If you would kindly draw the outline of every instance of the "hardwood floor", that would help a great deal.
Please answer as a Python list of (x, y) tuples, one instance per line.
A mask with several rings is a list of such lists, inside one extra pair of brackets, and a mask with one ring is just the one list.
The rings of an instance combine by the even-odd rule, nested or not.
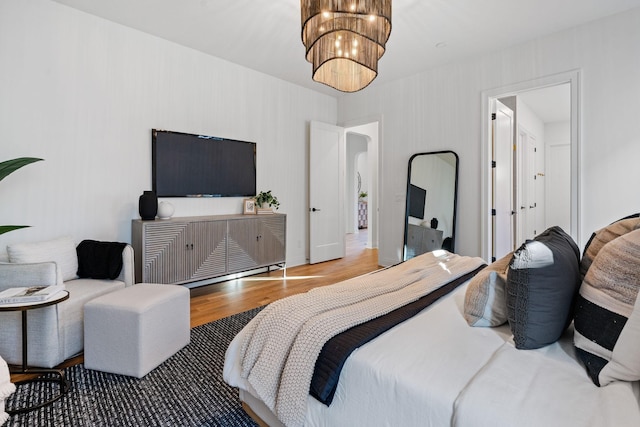
[(315, 287), (327, 285), (361, 275), (379, 269), (377, 249), (366, 249), (367, 230), (361, 230), (358, 234), (347, 234), (346, 256), (340, 259), (312, 265), (304, 265), (238, 279), (200, 287), (191, 290), (191, 326), (195, 327), (209, 322), (264, 305), (281, 298), (298, 293), (305, 292)]
[[(191, 328), (264, 305), (281, 298), (310, 290), (315, 287), (328, 285), (367, 273), (378, 269), (378, 250), (366, 248), (367, 230), (360, 230), (359, 234), (347, 234), (346, 254), (345, 258), (312, 265), (303, 265), (242, 278), (191, 289)], [(83, 355), (64, 361), (59, 367), (63, 368), (83, 362)], [(10, 377), (13, 382), (30, 378), (28, 375), (15, 374)]]

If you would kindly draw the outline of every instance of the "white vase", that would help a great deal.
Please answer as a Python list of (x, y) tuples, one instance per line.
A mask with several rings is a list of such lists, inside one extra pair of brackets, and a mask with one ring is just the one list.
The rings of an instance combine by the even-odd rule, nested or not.
[(157, 214), (160, 219), (170, 219), (174, 212), (174, 207), (171, 203), (163, 201), (158, 204), (158, 210)]

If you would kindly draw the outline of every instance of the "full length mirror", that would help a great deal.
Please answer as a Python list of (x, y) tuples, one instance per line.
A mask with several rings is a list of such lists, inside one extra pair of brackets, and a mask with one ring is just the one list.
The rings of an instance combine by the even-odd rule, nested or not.
[(414, 155), (409, 159), (406, 201), (405, 224), (403, 259), (407, 260), (423, 253), (438, 249), (445, 249), (453, 253), (455, 240), (456, 202), (457, 191), (458, 155), (450, 150), (441, 152), (419, 153)]

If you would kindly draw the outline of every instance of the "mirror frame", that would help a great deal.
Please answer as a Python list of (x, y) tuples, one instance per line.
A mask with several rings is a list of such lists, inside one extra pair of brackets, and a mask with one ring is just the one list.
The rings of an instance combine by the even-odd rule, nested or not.
[(405, 198), (404, 233), (402, 253), (402, 261), (407, 261), (407, 242), (409, 218), (409, 194), (411, 182), (412, 163), (415, 158), (419, 156), (442, 154), (452, 154), (455, 158), (454, 185), (453, 208), (452, 228), (451, 237), (451, 244), (450, 253), (455, 251), (457, 207), (458, 180), (459, 168), (459, 157), (456, 152), (449, 150), (442, 150), (444, 151), (424, 152), (413, 154), (408, 161), (408, 168), (406, 189)]

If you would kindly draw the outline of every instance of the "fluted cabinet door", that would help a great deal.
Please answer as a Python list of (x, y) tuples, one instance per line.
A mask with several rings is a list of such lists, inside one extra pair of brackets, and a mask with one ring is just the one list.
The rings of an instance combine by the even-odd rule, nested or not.
[(147, 283), (171, 283), (182, 282), (188, 279), (190, 274), (190, 263), (188, 259), (190, 252), (187, 246), (189, 238), (189, 224), (176, 222), (170, 223), (145, 223), (143, 242), (144, 249), (143, 270), (143, 281)]
[(259, 243), (258, 247), (259, 251), (258, 262), (261, 265), (270, 265), (285, 262), (286, 222), (286, 216), (265, 216), (258, 218)]
[(258, 217), (253, 217), (240, 220), (232, 220), (228, 221), (228, 240), (227, 244), (228, 262), (228, 268), (229, 272), (233, 272), (247, 270), (257, 267), (259, 264), (259, 248)]
[(200, 280), (225, 274), (226, 272), (226, 245), (227, 221), (208, 221), (206, 222), (195, 222), (190, 225), (192, 247), (190, 246), (192, 252), (191, 257), (191, 274), (190, 279), (195, 280)]

